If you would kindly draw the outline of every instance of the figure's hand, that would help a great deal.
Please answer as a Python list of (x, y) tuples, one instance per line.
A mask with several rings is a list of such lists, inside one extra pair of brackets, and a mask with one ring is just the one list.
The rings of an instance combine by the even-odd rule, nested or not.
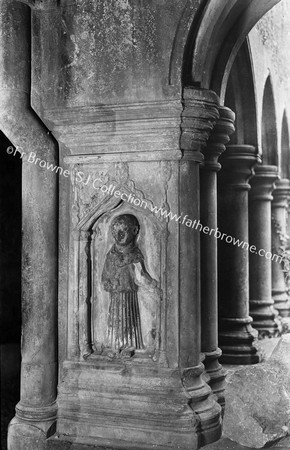
[(158, 286), (154, 287), (154, 291), (156, 292), (156, 295), (158, 295), (162, 301), (163, 294), (161, 288), (157, 285)]
[(104, 282), (103, 281), (103, 286), (105, 291), (112, 292), (113, 292), (117, 290), (119, 286), (119, 282), (116, 280), (108, 280)]
[(160, 287), (158, 282), (154, 279), (152, 279), (151, 282), (151, 288), (152, 286), (154, 293), (155, 291), (155, 294), (162, 298), (162, 291)]

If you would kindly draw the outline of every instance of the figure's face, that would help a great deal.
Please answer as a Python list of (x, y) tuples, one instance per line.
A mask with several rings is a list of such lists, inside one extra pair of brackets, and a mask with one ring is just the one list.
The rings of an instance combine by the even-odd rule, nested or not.
[(112, 228), (112, 233), (114, 238), (118, 244), (123, 246), (127, 245), (132, 242), (138, 233), (138, 228), (139, 227), (130, 225), (124, 221), (120, 220), (117, 220), (113, 223)]
[(112, 229), (112, 234), (117, 244), (122, 245), (127, 245), (131, 243), (136, 237), (139, 232), (139, 224), (136, 218), (129, 214), (124, 214), (119, 216), (113, 221), (111, 231)]
[(125, 216), (118, 217), (112, 225), (112, 233), (115, 240), (119, 245), (127, 245), (134, 240), (138, 233), (139, 229), (139, 227), (134, 224), (129, 220), (127, 216), (123, 215)]

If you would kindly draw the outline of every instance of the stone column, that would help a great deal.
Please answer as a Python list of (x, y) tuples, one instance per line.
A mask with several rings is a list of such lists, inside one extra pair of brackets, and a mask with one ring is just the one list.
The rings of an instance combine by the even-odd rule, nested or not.
[(266, 258), (266, 253), (271, 251), (271, 202), (273, 198), (271, 194), (273, 190), (274, 183), (278, 176), (278, 169), (276, 166), (260, 165), (255, 168), (255, 175), (251, 181), (251, 189), (249, 197), (249, 230), (250, 244), (256, 247), (255, 251), (250, 253), (250, 313), (253, 320), (253, 327), (258, 331), (260, 336), (273, 335), (279, 331), (280, 326), (277, 318), (278, 314), (274, 307), (274, 303), (271, 290), (272, 286), (271, 265), (271, 259)]
[(0, 43), (1, 50), (0, 59), (0, 97), (1, 101), (0, 120), (0, 129), (18, 150), (14, 158), (22, 157), (22, 300), (21, 384), (20, 401), (16, 407), (16, 415), (10, 423), (8, 433), (8, 450), (44, 449), (46, 445), (46, 439), (53, 432), (57, 413), (56, 397), (57, 379), (57, 223), (58, 212), (57, 175), (35, 164), (36, 157), (52, 165), (57, 165), (57, 144), (30, 105), (30, 29), (31, 19), (29, 7), (21, 3), (5, 0), (0, 3), (0, 24), (1, 28)]
[[(226, 372), (219, 363), (218, 360), (221, 355), (221, 351), (218, 347), (218, 307), (217, 264), (217, 239), (212, 235), (201, 233), (201, 350), (205, 356), (204, 363), (209, 380), (208, 383), (217, 397), (219, 403), (224, 407), (225, 402), (224, 395), (225, 378)], [(211, 229), (217, 229), (217, 173), (221, 167), (218, 162), (218, 158), (225, 149), (225, 145), (229, 140), (229, 136), (234, 130), (234, 123), (235, 115), (229, 108), (221, 107), (219, 109), (220, 116), (216, 123), (207, 145), (203, 150), (204, 158), (205, 158), (200, 175), (201, 219), (201, 223)]]
[(281, 261), (276, 255), (280, 256), (286, 248), (287, 240), (287, 224), (288, 204), (290, 196), (290, 181), (287, 179), (281, 179), (275, 183), (275, 188), (273, 192), (272, 211), (272, 253), (274, 254), (272, 258), (272, 294), (276, 309), (277, 309), (281, 317), (290, 317), (290, 305), (283, 270), (283, 264)]
[[(203, 380), (204, 365), (200, 362), (201, 340), (200, 285), (200, 231), (188, 226), (184, 223), (180, 224), (180, 347), (180, 366), (183, 371), (184, 383), (192, 398), (192, 407), (201, 419), (201, 426), (204, 443), (209, 442), (219, 426), (220, 408), (214, 400), (211, 389)], [(182, 115), (182, 122), (181, 147), (183, 151), (183, 157), (180, 164), (180, 211), (191, 219), (199, 219), (200, 215), (199, 198), (199, 166), (203, 159), (201, 151), (205, 146), (214, 122), (218, 117), (218, 97), (211, 91), (186, 88), (184, 92), (184, 109)]]
[(249, 280), (248, 233), (248, 193), (250, 186), (248, 182), (252, 175), (254, 166), (257, 160), (255, 148), (248, 145), (230, 145), (221, 157), (222, 168), (218, 181), (218, 227), (219, 271), (219, 344), (223, 353), (221, 362), (235, 364), (252, 364), (259, 361), (259, 356), (253, 342), (257, 335), (251, 325), (252, 319), (249, 315)]

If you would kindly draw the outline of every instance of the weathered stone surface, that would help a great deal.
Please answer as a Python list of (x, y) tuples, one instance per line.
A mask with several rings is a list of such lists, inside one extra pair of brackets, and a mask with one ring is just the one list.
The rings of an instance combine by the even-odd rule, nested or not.
[[(198, 202), (191, 201), (199, 191), (199, 165), (202, 159), (200, 149), (204, 146), (218, 114), (218, 98), (210, 92), (187, 88), (183, 101), (181, 146), (184, 155), (176, 148), (167, 149), (165, 158), (163, 148), (153, 154), (151, 144), (140, 151), (136, 148), (116, 152), (94, 149), (94, 154), (76, 154), (75, 149), (63, 159), (70, 165), (71, 185), (67, 186), (63, 176), (60, 181), (62, 195), (69, 207), (60, 220), (60, 239), (64, 250), (60, 258), (61, 275), (60, 298), (60, 350), (67, 360), (60, 362), (57, 432), (62, 438), (75, 443), (123, 448), (196, 449), (219, 438), (221, 434), (221, 408), (202, 376), (204, 368), (200, 361), (199, 232), (185, 226), (179, 229), (177, 221), (164, 221), (160, 215), (153, 215), (154, 205), (162, 205), (169, 211), (186, 211), (189, 217), (199, 217)], [(129, 246), (121, 255), (111, 254), (115, 244), (115, 222), (126, 216), (134, 217), (138, 227), (138, 249), (133, 240), (124, 245), (134, 244), (134, 258)], [(132, 133), (131, 118), (123, 119), (129, 131), (125, 131), (125, 141), (137, 142)], [(138, 336), (135, 343), (131, 338), (133, 327)], [(144, 265), (145, 282), (139, 266)], [(83, 174), (86, 179), (84, 184), (78, 178)], [(67, 331), (63, 325), (63, 316), (67, 322)], [(118, 335), (119, 343), (110, 338)], [(116, 267), (122, 270), (123, 280)], [(177, 119), (180, 125), (180, 108)], [(101, 132), (104, 142), (107, 137)]]
[(290, 438), (289, 436), (284, 438), (283, 438), (278, 442), (275, 444), (275, 447), (279, 448), (281, 450), (284, 448), (285, 449), (290, 448)]
[(228, 377), (226, 389), (226, 408), (224, 420), (224, 434), (231, 439), (245, 446), (251, 446), (255, 448), (260, 448), (269, 443), (288, 435), (290, 426), (290, 333), (280, 339), (270, 358), (266, 362), (256, 366), (246, 367), (231, 373)]
[(239, 444), (225, 437), (222, 437), (219, 441), (215, 442), (204, 447), (203, 446), (203, 450), (253, 450), (253, 449), (248, 447), (242, 446)]

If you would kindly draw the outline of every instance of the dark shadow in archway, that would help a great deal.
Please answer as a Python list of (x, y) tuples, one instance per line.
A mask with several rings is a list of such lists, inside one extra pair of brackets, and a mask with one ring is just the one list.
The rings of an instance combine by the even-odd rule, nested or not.
[(271, 80), (269, 75), (267, 79), (265, 84), (263, 97), (262, 118), (262, 160), (263, 164), (268, 165), (273, 165), (278, 166), (278, 143), (276, 125), (276, 118), (274, 98)]
[(235, 130), (234, 134), (231, 135), (230, 144), (246, 144), (258, 147), (257, 130), (257, 124), (256, 105), (255, 92), (253, 80), (253, 74), (250, 50), (248, 40), (246, 39), (239, 51), (233, 65), (230, 73), (225, 96), (225, 106), (229, 107), (236, 113)]
[(0, 321), (1, 339), (0, 346), (1, 408), (1, 449), (6, 450), (7, 426), (15, 414), (15, 404), (19, 401), (20, 395), (20, 350), (21, 328), (21, 166), (22, 166), (19, 152), (13, 153), (14, 148), (4, 134), (0, 130)]
[(287, 118), (286, 111), (284, 111), (282, 123), (281, 144), (281, 178), (286, 179), (284, 178), (290, 179), (290, 152), (289, 133), (288, 122)]

